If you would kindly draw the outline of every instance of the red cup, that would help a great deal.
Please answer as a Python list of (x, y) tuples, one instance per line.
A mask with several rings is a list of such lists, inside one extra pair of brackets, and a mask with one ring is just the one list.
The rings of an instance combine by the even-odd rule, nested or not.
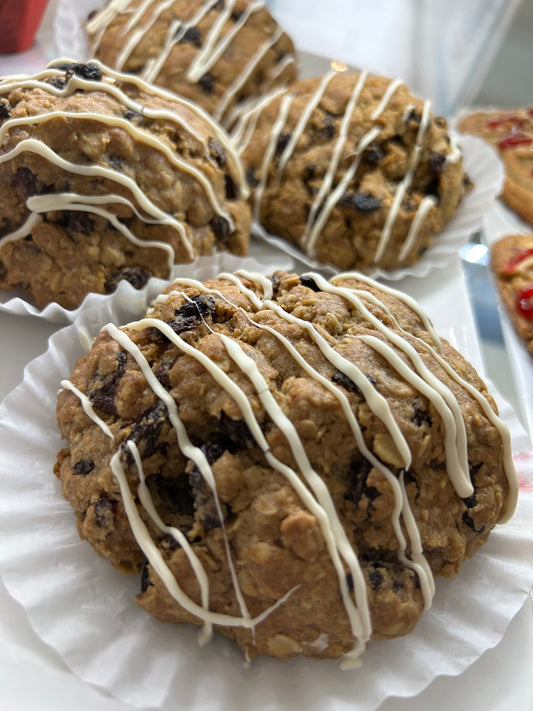
[(31, 47), (33, 43), (49, 0), (0, 0), (0, 54), (7, 54), (25, 51)]

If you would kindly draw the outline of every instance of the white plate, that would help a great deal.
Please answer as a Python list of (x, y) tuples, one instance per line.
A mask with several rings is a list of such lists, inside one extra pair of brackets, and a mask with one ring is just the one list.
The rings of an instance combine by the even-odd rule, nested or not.
[[(195, 629), (159, 624), (132, 602), (139, 580), (122, 576), (78, 538), (72, 509), (63, 499), (51, 468), (61, 444), (55, 421), (55, 403), (60, 380), (69, 376), (77, 357), (83, 353), (82, 341), (87, 343), (109, 319), (123, 322), (139, 316), (139, 306), (118, 294), (94, 301), (90, 296), (75, 323), (53, 334), (48, 351), (28, 365), (23, 382), (0, 405), (0, 475), (3, 487), (0, 502), (0, 563), (4, 582), (11, 595), (22, 604), (36, 633), (56, 650), (75, 674), (138, 707), (171, 707), (170, 697), (191, 711), (221, 711), (228, 708), (288, 711), (298, 707), (314, 711), (374, 710), (389, 696), (413, 697), (440, 675), (458, 675), (501, 640), (512, 618), (525, 603), (533, 576), (533, 538), (528, 522), (533, 516), (533, 496), (523, 495), (515, 518), (492, 533), (490, 540), (453, 580), (438, 580), (435, 602), (411, 636), (370, 644), (360, 671), (341, 672), (337, 663), (296, 659), (286, 662), (260, 657), (247, 669), (243, 668), (241, 652), (221, 636), (202, 649), (197, 645)], [(502, 417), (510, 425), (518, 467), (526, 484), (533, 475), (531, 458), (521, 452), (530, 445), (509, 407), (501, 405)], [(234, 258), (216, 266), (225, 270), (254, 266)], [(456, 316), (458, 347), (466, 343), (462, 320)], [(468, 317), (468, 310), (457, 303), (452, 312)], [(423, 309), (429, 299), (419, 299)]]

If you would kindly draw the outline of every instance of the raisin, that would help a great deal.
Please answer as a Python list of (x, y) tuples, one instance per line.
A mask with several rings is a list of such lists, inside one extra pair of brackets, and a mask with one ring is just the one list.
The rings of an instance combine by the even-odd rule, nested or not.
[(139, 124), (143, 123), (144, 118), (142, 114), (142, 113), (135, 111), (131, 109), (126, 109), (124, 113), (124, 118), (131, 122), (135, 121)]
[(420, 125), (421, 119), (421, 115), (415, 108), (411, 108), (406, 118), (406, 122), (407, 124), (412, 122), (417, 125), (416, 126)]
[(95, 467), (94, 461), (90, 459), (82, 459), (77, 462), (73, 465), (73, 470), (75, 474), (86, 475), (93, 471)]
[(102, 386), (89, 393), (89, 397), (92, 403), (99, 409), (108, 414), (116, 414), (116, 409), (114, 399), (119, 382), (123, 375), (125, 370), (127, 358), (127, 354), (123, 352), (116, 353), (117, 366), (114, 372), (105, 378)]
[(278, 274), (274, 274), (271, 276), (271, 280), (273, 295), (273, 299), (277, 298), (278, 292), (279, 294), (280, 284), (280, 278)]
[(446, 154), (442, 153), (433, 152), (430, 157), (430, 169), (433, 174), (438, 175), (442, 173), (444, 166), (446, 162)]
[(231, 14), (231, 19), (236, 23), (241, 19), (244, 13), (243, 12), (233, 11)]
[(102, 73), (100, 67), (93, 63), (87, 63), (87, 64), (75, 62), (76, 63), (69, 64), (66, 68), (66, 79), (67, 81), (74, 75), (90, 81), (100, 81), (102, 78)]
[[(170, 389), (171, 385), (169, 374), (174, 364), (174, 361), (169, 359), (170, 360), (164, 360), (159, 367), (155, 370), (155, 375), (160, 383), (167, 389)], [(158, 329), (154, 329), (157, 333), (161, 333)]]
[[(213, 494), (197, 467), (194, 467), (189, 477), (189, 484), (193, 494), (194, 502), (194, 506), (198, 519), (205, 531), (209, 531), (219, 527), (223, 524), (218, 513)], [(229, 509), (227, 505), (221, 504), (220, 506), (224, 521), (226, 520)]]
[(146, 560), (142, 568), (141, 577), (141, 593), (144, 593), (151, 586), (153, 586), (153, 583), (150, 577), (149, 570), (149, 564)]
[(9, 118), (10, 114), (9, 113), (9, 106), (6, 100), (0, 100), (0, 120), (3, 120)]
[(92, 503), (96, 526), (103, 528), (113, 528), (114, 508), (114, 504), (105, 493), (94, 503), (93, 505)]
[(476, 504), (476, 493), (474, 492), (471, 496), (463, 498), (462, 500), (465, 505), (468, 509), (473, 508)]
[(351, 481), (349, 483), (349, 487), (347, 492), (345, 498), (356, 504), (359, 502), (363, 494), (366, 493), (366, 481), (371, 469), (371, 464), (365, 459), (360, 460), (355, 460), (351, 463), (350, 468)]
[(205, 318), (210, 315), (215, 311), (215, 300), (210, 296), (201, 294), (192, 297), (190, 301), (185, 301), (181, 307), (175, 313), (175, 319), (168, 323), (177, 335), (192, 330)]
[(346, 375), (340, 371), (336, 371), (332, 377), (333, 382), (341, 386), (347, 390), (357, 395), (361, 395), (361, 391), (357, 385)]
[(291, 134), (286, 133), (282, 133), (278, 138), (276, 146), (276, 152), (278, 153), (282, 153), (288, 144), (291, 138)]
[(227, 172), (225, 175), (225, 195), (227, 200), (235, 200), (239, 198), (240, 191), (238, 186), (230, 175)]
[(242, 420), (234, 420), (223, 411), (217, 422), (218, 429), (224, 436), (228, 437), (231, 441), (238, 449), (251, 448), (255, 445), (255, 441), (246, 423)]
[(256, 187), (260, 184), (260, 180), (255, 176), (255, 166), (251, 166), (247, 172), (246, 174), (246, 178), (248, 182), (248, 184), (252, 187)]
[(413, 414), (410, 420), (415, 423), (417, 426), (421, 426), (423, 423), (427, 423), (431, 428), (432, 422), (431, 418), (426, 410), (421, 407), (419, 401), (415, 400), (413, 403)]
[(352, 573), (348, 573), (346, 576), (346, 581), (348, 589), (349, 592), (353, 592), (354, 588), (354, 584), (353, 577)]
[(317, 285), (315, 281), (311, 276), (305, 275), (300, 277), (300, 283), (304, 286), (311, 289), (312, 291), (316, 292), (320, 292), (321, 290)]
[(66, 85), (66, 82), (64, 77), (58, 76), (51, 76), (53, 77), (49, 77), (44, 81), (48, 84), (59, 90), (63, 90)]
[(227, 163), (227, 155), (225, 150), (222, 144), (217, 139), (209, 138), (208, 145), (209, 153), (215, 161), (219, 167), (224, 168)]
[(431, 195), (437, 197), (438, 197), (439, 193), (439, 182), (438, 178), (435, 178), (428, 183), (425, 188), (425, 192), (427, 195)]
[(353, 206), (356, 210), (358, 212), (362, 214), (369, 214), (373, 212), (381, 206), (382, 200), (374, 198), (371, 194), (365, 193), (356, 193), (353, 197)]
[(375, 165), (381, 162), (384, 158), (386, 154), (384, 149), (379, 143), (371, 142), (366, 148), (363, 153), (364, 159), (370, 163)]
[(89, 213), (80, 211), (66, 211), (65, 213), (67, 220), (66, 230), (70, 238), (75, 234), (81, 234), (88, 235), (94, 231), (95, 224), (93, 219)]
[(37, 186), (38, 182), (36, 176), (29, 168), (22, 166), (17, 171), (11, 180), (11, 184), (12, 188), (20, 192), (24, 200), (37, 193)]
[(332, 114), (326, 113), (324, 117), (322, 125), (318, 130), (319, 134), (323, 136), (328, 140), (334, 137), (335, 133), (335, 127), (334, 118)]
[(132, 427), (130, 433), (124, 442), (120, 445), (121, 451), (129, 461), (131, 455), (127, 446), (129, 442), (135, 443), (142, 459), (150, 457), (158, 448), (162, 428), (168, 417), (168, 413), (166, 405), (159, 399), (153, 406), (143, 413), (136, 423)]
[(373, 568), (368, 575), (371, 586), (373, 590), (377, 590), (381, 587), (383, 580), (383, 576), (381, 572), (377, 569)]
[(202, 33), (199, 28), (195, 27), (191, 27), (186, 30), (181, 40), (182, 42), (190, 44), (198, 48), (202, 47)]
[(230, 222), (224, 217), (219, 215), (215, 215), (210, 222), (211, 227), (216, 237), (221, 243), (225, 243), (228, 239), (232, 232)]
[(122, 172), (124, 167), (124, 159), (120, 156), (107, 154), (108, 163), (113, 169), (117, 171)]
[(481, 535), (485, 530), (485, 526), (481, 525), (479, 529), (476, 529), (474, 520), (473, 519), (468, 512), (469, 511), (464, 511), (462, 515), (462, 519), (463, 523), (474, 531), (477, 535)]
[(120, 281), (124, 280), (130, 283), (134, 288), (139, 289), (143, 288), (146, 284), (151, 275), (149, 271), (146, 268), (138, 266), (125, 266), (111, 273), (107, 278), (105, 285), (106, 293), (111, 293), (116, 289)]
[(211, 95), (213, 92), (213, 75), (209, 72), (207, 72), (199, 79), (198, 84), (202, 90), (206, 95)]

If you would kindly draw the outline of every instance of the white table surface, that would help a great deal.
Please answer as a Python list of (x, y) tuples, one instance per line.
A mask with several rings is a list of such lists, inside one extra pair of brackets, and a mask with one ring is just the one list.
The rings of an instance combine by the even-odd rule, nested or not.
[[(82, 681), (70, 672), (58, 654), (41, 640), (32, 629), (21, 606), (11, 598), (0, 578), (0, 708), (9, 711), (123, 711), (133, 708)], [(479, 658), (459, 677), (438, 677), (422, 694), (410, 699), (388, 699), (380, 707), (380, 711), (447, 711), (452, 708), (471, 711), (533, 711), (533, 600), (530, 596), (511, 623), (500, 643)], [(432, 277), (430, 294), (422, 280), (412, 278), (396, 285), (419, 300), (442, 335), (448, 336), (452, 328), (473, 363), (480, 368), (489, 361), (493, 365), (490, 375), (497, 387), (511, 403), (517, 394), (511, 382), (504, 348), (499, 344), (481, 344), (477, 336), (460, 264), (458, 260), (451, 268)], [(25, 364), (47, 349), (47, 338), (59, 327), (40, 318), (14, 315), (0, 311), (0, 401), (22, 380)], [(0, 72), (29, 71), (40, 66), (43, 56), (37, 47), (29, 52), (15, 57), (0, 58)], [(450, 293), (454, 304), (459, 304), (462, 312), (462, 325), (457, 334), (457, 308), (451, 306)], [(165, 711), (180, 709), (179, 699), (172, 699), (164, 707)]]

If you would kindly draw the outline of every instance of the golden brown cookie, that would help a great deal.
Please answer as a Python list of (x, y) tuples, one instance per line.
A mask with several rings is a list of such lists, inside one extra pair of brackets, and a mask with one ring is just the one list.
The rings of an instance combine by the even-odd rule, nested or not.
[(533, 354), (533, 234), (512, 234), (504, 237), (491, 245), (490, 250), (491, 264), (497, 287), (506, 310), (518, 333), (525, 342), (529, 351)]
[(232, 134), (242, 157), (253, 196), (254, 217), (268, 232), (298, 245), (309, 256), (342, 269), (356, 268), (370, 273), (377, 267), (387, 270), (404, 267), (416, 263), (452, 217), (465, 192), (465, 176), (460, 152), (452, 142), (444, 119), (432, 116), (429, 103), (414, 97), (401, 82), (366, 74), (340, 74), (332, 71), (324, 77), (298, 82), (287, 90), (274, 93), (245, 114)]
[(87, 27), (91, 42), (91, 53), (105, 63), (126, 72), (130, 72), (196, 102), (225, 125), (233, 123), (235, 108), (242, 103), (261, 96), (269, 90), (290, 84), (297, 76), (294, 46), (289, 36), (279, 26), (264, 3), (253, 0), (177, 0), (170, 2), (159, 0), (132, 0), (119, 4), (108, 5), (89, 20)]
[(250, 218), (246, 184), (240, 161), (223, 129), (193, 104), (131, 77), (113, 72), (95, 61), (88, 64), (55, 64), (35, 76), (5, 78), (0, 84), (0, 289), (9, 290), (21, 286), (39, 307), (54, 301), (69, 309), (78, 306), (88, 292), (110, 293), (122, 278), (141, 288), (151, 275), (167, 279), (173, 264), (193, 261), (197, 256), (225, 250), (244, 256), (249, 244)]
[(106, 326), (87, 355), (80, 360), (58, 397), (57, 420), (66, 444), (58, 455), (55, 471), (76, 514), (80, 535), (120, 570), (142, 572), (137, 602), (161, 621), (201, 623), (208, 639), (213, 626), (238, 642), (248, 658), (260, 653), (286, 658), (299, 654), (316, 657), (357, 659), (370, 638), (383, 639), (411, 632), (433, 596), (434, 576), (452, 576), (514, 509), (517, 487), (506, 429), (498, 418), (492, 398), (472, 367), (447, 343), (437, 338), (428, 320), (407, 297), (354, 274), (342, 274), (328, 282), (317, 274), (297, 275), (278, 272), (269, 278), (256, 274), (225, 275), (205, 283), (176, 279), (142, 322), (121, 328)]
[(533, 109), (529, 108), (503, 109), (474, 112), (462, 118), (459, 124), (459, 131), (478, 136), (486, 141), (496, 149), (504, 165), (506, 177), (501, 198), (525, 220), (533, 225)]

